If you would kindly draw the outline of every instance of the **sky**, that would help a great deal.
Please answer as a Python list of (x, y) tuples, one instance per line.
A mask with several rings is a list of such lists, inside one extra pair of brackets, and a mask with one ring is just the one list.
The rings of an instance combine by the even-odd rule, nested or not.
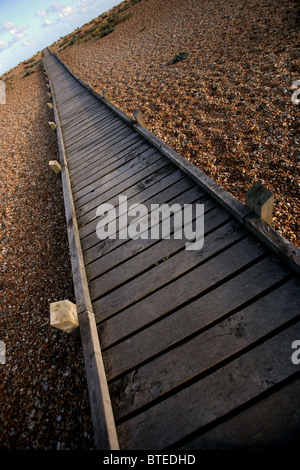
[(0, 75), (32, 56), (37, 52), (50, 45), (61, 37), (73, 32), (76, 28), (81, 26), (116, 5), (120, 4), (122, 0), (64, 0), (60, 1), (42, 0), (0, 0)]

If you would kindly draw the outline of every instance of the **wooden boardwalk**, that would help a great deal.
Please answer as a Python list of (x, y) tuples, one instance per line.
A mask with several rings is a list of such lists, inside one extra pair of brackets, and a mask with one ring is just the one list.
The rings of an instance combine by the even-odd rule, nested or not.
[[(44, 66), (50, 83), (62, 170), (62, 177), (77, 308), (86, 367), (96, 447), (100, 449), (242, 449), (295, 446), (300, 443), (300, 365), (292, 361), (293, 342), (300, 339), (300, 312), (299, 251), (263, 222), (246, 207), (141, 126), (79, 80), (47, 49), (44, 53)], [(204, 204), (204, 246), (199, 250), (186, 250), (184, 239), (114, 239), (100, 240), (95, 232), (99, 221), (95, 209), (106, 202), (117, 208), (120, 195), (127, 196), (129, 204), (143, 204), (149, 209), (152, 204)], [(123, 218), (121, 213), (118, 221), (122, 229)], [(174, 229), (175, 215), (170, 222)]]

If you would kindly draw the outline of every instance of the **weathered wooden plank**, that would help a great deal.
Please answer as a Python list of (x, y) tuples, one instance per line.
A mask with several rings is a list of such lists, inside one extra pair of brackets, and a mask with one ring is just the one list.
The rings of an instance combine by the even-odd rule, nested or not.
[[(95, 161), (94, 163), (90, 164), (86, 167), (86, 171), (82, 170), (79, 174), (77, 173), (72, 177), (72, 181), (77, 182), (84, 181), (84, 177), (89, 178), (104, 170), (106, 168), (117, 163), (118, 163), (118, 168), (121, 170), (122, 165), (120, 163), (121, 159), (123, 158), (124, 165), (128, 163), (133, 160), (139, 163), (139, 158), (136, 158), (146, 153), (149, 155), (149, 160), (153, 159), (153, 162), (159, 159), (163, 161), (160, 154), (153, 149), (146, 146), (138, 146), (134, 151), (118, 153), (118, 154), (108, 158), (103, 161), (105, 159), (99, 159), (99, 162)], [(115, 175), (115, 170), (111, 170), (111, 181), (119, 176), (119, 172)], [(106, 186), (106, 190), (111, 189), (116, 183), (112, 183)]]
[[(107, 302), (107, 295), (92, 303), (97, 323), (111, 317), (110, 321), (105, 324), (105, 338), (111, 342), (117, 341), (155, 321), (172, 310), (181, 306), (187, 301), (194, 299), (221, 282), (225, 282), (229, 276), (233, 276), (236, 272), (259, 259), (266, 251), (264, 247), (258, 246), (252, 237), (247, 237), (226, 250), (217, 256), (210, 259), (170, 284), (144, 298), (139, 298), (139, 291), (135, 296), (132, 291), (125, 293), (121, 303), (118, 298), (118, 290), (115, 291), (115, 299), (108, 298), (111, 302)], [(139, 301), (131, 306), (134, 296)], [(120, 314), (116, 315), (120, 309), (124, 309)], [(203, 250), (207, 249), (205, 244)]]
[(167, 398), (141, 413), (123, 422), (117, 427), (119, 439), (122, 449), (141, 449), (145, 450), (162, 449), (172, 445), (208, 424), (229, 413), (253, 399), (258, 399), (260, 395), (297, 372), (296, 368), (291, 359), (291, 344), (300, 334), (300, 323), (297, 323), (222, 367), (198, 380), (182, 390)]
[(132, 136), (125, 141), (127, 142), (114, 142), (114, 144), (103, 149), (103, 144), (97, 145), (88, 152), (84, 153), (77, 161), (74, 165), (71, 165), (70, 172), (74, 176), (78, 173), (84, 173), (84, 169), (90, 165), (94, 165), (96, 163), (107, 166), (115, 159), (125, 157), (133, 151), (138, 147), (143, 147), (144, 149), (148, 149), (151, 147), (147, 146), (146, 147), (142, 144), (137, 136)]
[(80, 141), (84, 142), (89, 139), (92, 139), (95, 133), (99, 133), (99, 135), (104, 136), (110, 133), (110, 131), (117, 129), (121, 131), (122, 129), (127, 128), (126, 124), (115, 118), (114, 117), (102, 116), (102, 119), (99, 120), (98, 124), (93, 125), (90, 123), (85, 123), (85, 126), (80, 126), (80, 130), (76, 129), (68, 136), (67, 142), (65, 146), (67, 151), (72, 153), (73, 147), (77, 146)]
[(85, 205), (80, 207), (77, 212), (77, 215), (79, 226), (83, 225), (94, 218), (95, 218), (95, 209), (102, 203), (110, 201), (111, 199), (120, 195), (125, 195), (130, 198), (149, 187), (156, 182), (175, 171), (174, 165), (170, 164), (164, 159), (160, 158), (160, 154), (154, 154), (149, 157), (149, 161), (151, 157), (154, 157), (150, 161), (140, 165), (140, 170), (133, 175), (137, 178), (135, 179), (141, 178), (144, 174), (144, 180), (140, 181), (134, 185), (134, 180), (131, 169), (123, 172), (111, 180), (114, 188), (108, 190)]
[[(137, 151), (122, 158), (115, 157), (106, 161), (101, 164), (101, 158), (98, 167), (92, 167), (90, 171), (86, 171), (86, 174), (78, 177), (72, 177), (72, 184), (74, 189), (74, 193), (84, 189), (91, 184), (100, 179), (99, 184), (103, 185), (109, 181), (111, 182), (114, 178), (127, 171), (131, 170), (131, 174), (133, 172), (132, 168), (136, 168), (136, 171), (140, 171), (153, 156), (155, 162), (159, 156), (154, 149), (149, 148), (142, 152)], [(110, 188), (111, 186), (115, 183), (111, 183)]]
[[(134, 303), (178, 278), (193, 268), (204, 262), (212, 256), (217, 257), (220, 251), (237, 242), (248, 233), (241, 227), (234, 226), (231, 230), (226, 227), (229, 232), (226, 233), (221, 229), (207, 237), (206, 246), (197, 252), (184, 250), (173, 256), (169, 259), (147, 271), (139, 276), (138, 285), (137, 290), (135, 279), (114, 290), (98, 300), (94, 304), (96, 319), (98, 310), (105, 312), (108, 316)], [(97, 290), (101, 282), (101, 278), (90, 283), (90, 291), (92, 302), (99, 297)], [(185, 282), (181, 279), (181, 284), (185, 285), (186, 289), (185, 293), (177, 301), (188, 301), (187, 292), (193, 297), (197, 294), (197, 289), (193, 288), (189, 289)], [(172, 285), (170, 285), (170, 289), (165, 291), (162, 295), (171, 297)], [(221, 269), (218, 264), (218, 258), (214, 263)], [(177, 296), (175, 292), (173, 295), (173, 301)], [(191, 282), (193, 275), (188, 279)], [(204, 276), (200, 270), (199, 275)], [(198, 284), (195, 280), (193, 284)], [(155, 304), (151, 305), (154, 309)]]
[(295, 374), (295, 380), (283, 384), (280, 388), (265, 394), (259, 402), (255, 401), (249, 405), (246, 409), (238, 410), (237, 413), (228, 416), (226, 420), (215, 424), (211, 429), (207, 429), (195, 437), (194, 435), (179, 444), (176, 448), (183, 451), (194, 450), (240, 450), (244, 451), (251, 450), (298, 450), (300, 434), (299, 430), (300, 414), (300, 380), (299, 375)]
[(74, 104), (78, 103), (87, 102), (92, 102), (91, 97), (87, 96), (83, 89), (78, 89), (69, 91), (69, 89), (65, 90), (64, 90), (60, 93), (55, 92), (58, 111), (61, 109), (69, 110), (71, 102), (75, 103)]
[[(144, 151), (149, 150), (149, 146), (145, 145), (140, 145), (140, 142), (136, 141), (132, 144), (130, 140), (126, 147), (120, 152), (116, 151), (112, 151), (105, 156), (106, 157), (102, 156), (98, 158), (95, 156), (90, 160), (79, 165), (76, 172), (76, 167), (71, 171), (72, 178), (76, 178), (79, 176), (84, 175), (88, 168), (95, 168), (99, 165), (103, 168), (105, 168), (112, 164), (116, 164), (116, 160), (124, 158), (124, 161), (128, 162), (130, 159), (134, 158)], [(83, 204), (84, 204), (90, 200), (89, 196)], [(95, 193), (95, 198), (97, 195)]]
[[(180, 170), (177, 171), (173, 172), (150, 187), (139, 193), (128, 201), (130, 205), (136, 203), (140, 203), (145, 204), (148, 208), (153, 203), (155, 203), (163, 197), (173, 198), (178, 190), (179, 188), (182, 192), (188, 189), (194, 194), (199, 194), (197, 187), (191, 189), (189, 181), (185, 180)], [(98, 244), (99, 240), (96, 235), (97, 217), (88, 224), (81, 228), (81, 240), (83, 248), (85, 251), (94, 245)], [(118, 240), (108, 240), (113, 242), (116, 247)], [(124, 228), (124, 223), (118, 228), (120, 229)], [(104, 244), (106, 244), (106, 240), (104, 240)], [(100, 245), (99, 248), (101, 250)]]
[[(164, 179), (160, 179), (157, 183), (137, 193), (134, 193), (132, 197), (128, 200), (128, 204), (141, 203), (147, 204), (147, 202), (151, 197), (156, 195), (158, 191), (158, 187), (163, 188), (164, 183), (169, 185), (178, 181), (181, 180), (182, 174), (180, 171), (174, 171), (169, 172), (167, 171)], [(82, 240), (88, 236), (96, 231), (96, 227), (98, 223), (101, 224), (99, 218), (96, 214), (96, 211), (94, 211), (94, 215), (84, 226), (80, 227), (81, 237)], [(116, 217), (119, 218), (119, 194), (108, 202), (115, 207), (116, 213)], [(119, 229), (123, 228), (123, 224)], [(105, 223), (103, 221), (103, 226)]]
[[(147, 269), (167, 256), (181, 249), (186, 241), (177, 239), (163, 240), (151, 240), (149, 235), (149, 239), (130, 239), (120, 246), (113, 250), (103, 255), (100, 263), (96, 257), (92, 262), (86, 264), (86, 270), (88, 278), (90, 282), (96, 277), (101, 276), (101, 291), (98, 295), (102, 295), (104, 289), (109, 290), (113, 279), (116, 278), (119, 285), (134, 276), (140, 271)], [(206, 219), (204, 228), (207, 232), (216, 228), (218, 223), (226, 223), (231, 217), (221, 208), (216, 208), (214, 201), (206, 196), (199, 198), (199, 202), (204, 203), (205, 208)], [(173, 234), (173, 218), (171, 218), (171, 234)], [(214, 212), (206, 212), (215, 208)]]
[[(109, 272), (99, 277), (99, 272), (103, 269), (102, 265), (104, 260), (95, 261), (89, 265), (88, 274), (90, 293), (92, 300), (98, 298), (106, 293), (122, 284), (124, 284), (124, 289), (131, 284), (124, 283), (139, 274), (139, 291), (143, 292), (144, 281), (150, 274), (148, 269), (155, 269), (155, 282), (166, 284), (189, 269), (203, 261), (203, 251), (196, 252), (185, 250), (185, 244), (187, 240), (184, 237), (178, 240), (172, 238), (169, 240), (161, 240), (157, 244), (153, 239), (153, 246), (148, 245), (146, 250)], [(205, 216), (205, 235), (208, 239), (204, 242), (209, 244), (209, 249), (205, 254), (209, 257), (209, 252), (214, 253), (214, 249), (217, 251), (248, 233), (243, 227), (237, 225), (235, 221), (228, 223), (222, 227), (215, 233), (208, 235), (206, 234), (228, 219), (228, 215), (213, 210)], [(197, 203), (204, 203), (206, 211), (215, 206), (214, 202), (210, 197), (205, 203), (202, 197)], [(114, 259), (120, 263), (122, 261), (118, 255), (119, 250), (115, 250), (112, 254)], [(134, 279), (132, 282), (137, 283)], [(151, 288), (155, 285), (152, 283)]]
[(68, 83), (68, 89), (62, 89), (61, 92), (55, 91), (55, 95), (57, 106), (59, 112), (61, 107), (62, 110), (65, 105), (67, 110), (68, 103), (72, 100), (77, 100), (78, 103), (90, 101), (91, 102), (93, 101), (93, 97), (89, 96), (85, 91), (83, 87), (77, 87), (76, 84), (74, 90), (72, 87), (74, 86), (74, 82), (70, 82), (69, 77), (68, 79), (67, 74), (64, 78), (66, 83)]
[[(158, 188), (158, 194), (162, 197), (164, 202), (167, 202), (171, 205), (176, 203), (180, 204), (187, 203), (194, 203), (203, 193), (203, 191), (195, 186), (191, 188), (184, 176), (178, 182), (169, 186), (165, 184), (165, 189), (160, 193)], [(86, 246), (85, 255), (85, 261), (86, 265), (96, 259), (119, 247), (128, 242), (128, 240), (120, 239), (111, 239), (101, 240), (97, 239), (96, 235), (92, 234), (82, 240), (82, 245)], [(147, 243), (151, 244), (151, 240), (134, 240), (138, 243), (134, 248), (137, 252), (144, 248)], [(154, 202), (150, 200), (147, 204)], [(127, 251), (127, 245), (124, 250)], [(157, 202), (157, 199), (153, 200)]]
[(89, 135), (81, 140), (74, 142), (74, 144), (70, 144), (67, 150), (70, 156), (85, 149), (89, 145), (94, 142), (101, 142), (109, 138), (113, 138), (117, 135), (126, 134), (132, 133), (131, 132), (126, 125), (121, 125), (121, 127), (119, 123), (107, 123), (107, 126), (91, 131), (90, 135)]
[[(132, 152), (119, 159), (115, 158), (108, 161), (108, 165), (104, 164), (97, 171), (92, 173), (86, 180), (82, 180), (72, 181), (74, 194), (77, 201), (93, 191), (93, 195), (96, 196), (107, 190), (107, 184), (111, 179), (131, 170), (134, 168), (138, 169), (143, 169), (148, 160), (155, 154), (153, 149), (148, 149), (140, 154), (139, 155), (138, 151)], [(83, 205), (82, 200), (79, 203), (81, 207)], [(87, 185), (83, 183), (87, 181)]]
[[(98, 102), (95, 102), (94, 104), (86, 106), (82, 110), (78, 111), (77, 115), (73, 116), (69, 119), (65, 117), (64, 121), (61, 126), (63, 134), (65, 135), (65, 131), (68, 134), (78, 127), (81, 123), (86, 122), (86, 120), (93, 122), (93, 120), (99, 116), (99, 108), (100, 106)], [(103, 115), (106, 111), (100, 108)]]
[(68, 117), (68, 119), (75, 116), (77, 112), (81, 110), (87, 106), (92, 104), (93, 102), (88, 96), (87, 98), (83, 92), (81, 99), (80, 97), (73, 97), (71, 98), (67, 101), (59, 104), (58, 107), (58, 112), (61, 120), (64, 121), (65, 118)]
[[(162, 355), (154, 358), (143, 366), (135, 362), (134, 371), (109, 385), (113, 403), (115, 419), (120, 419), (146, 405), (200, 374), (217, 365), (232, 355), (241, 354), (243, 350), (263, 338), (274, 330), (299, 317), (300, 305), (300, 299), (298, 293), (298, 283), (291, 282), (260, 299), (256, 302), (219, 322), (218, 324), (181, 344)], [(113, 350), (103, 355), (106, 371), (108, 371), (107, 356), (113, 358), (117, 368), (121, 370)], [(139, 394), (134, 394), (134, 390), (139, 390)], [(113, 374), (107, 373), (108, 378)], [(128, 387), (130, 381), (132, 386)]]
[[(145, 329), (130, 337), (114, 347), (114, 356), (109, 356), (121, 360), (118, 373), (126, 362), (119, 357), (124, 354), (127, 358), (127, 368), (133, 366), (134, 362), (141, 363), (169, 348), (173, 347), (177, 343), (201, 330), (213, 324), (249, 302), (288, 278), (288, 273), (274, 257), (267, 257), (220, 285), (184, 306)], [(112, 346), (115, 339), (106, 334), (108, 325), (104, 322), (98, 326), (99, 333), (103, 350)], [(113, 358), (113, 363), (115, 368), (115, 362)]]
[(106, 121), (111, 117), (109, 113), (99, 109), (99, 104), (95, 111), (92, 115), (86, 111), (79, 117), (77, 113), (73, 125), (67, 129), (63, 129), (64, 137), (64, 141), (69, 144), (70, 141), (74, 141), (87, 135), (91, 130), (95, 129), (99, 126), (103, 125), (105, 121)]
[[(64, 88), (59, 92), (56, 88), (55, 94), (57, 106), (58, 109), (64, 105), (67, 105), (69, 101), (78, 98), (78, 101), (89, 99), (91, 98), (85, 94), (87, 93), (84, 93), (84, 89), (77, 86), (73, 87), (75, 88), (70, 88), (70, 86), (66, 87), (68, 88)], [(64, 80), (68, 80), (67, 75), (66, 77), (65, 75)]]
[(121, 134), (115, 135), (117, 136), (112, 135), (108, 136), (100, 141), (96, 140), (89, 145), (82, 151), (73, 154), (72, 158), (70, 157), (69, 161), (72, 168), (73, 168), (82, 162), (87, 161), (91, 158), (95, 157), (96, 155), (100, 155), (105, 158), (105, 157), (109, 151), (115, 151), (113, 152), (121, 151), (127, 147), (129, 142), (132, 143), (137, 141), (138, 137), (134, 134), (128, 134), (127, 138)]

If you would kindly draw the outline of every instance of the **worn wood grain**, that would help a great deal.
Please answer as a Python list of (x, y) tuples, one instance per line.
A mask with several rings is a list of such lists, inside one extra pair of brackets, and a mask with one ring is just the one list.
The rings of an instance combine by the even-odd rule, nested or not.
[[(147, 174), (147, 176), (136, 184), (134, 186), (134, 180), (131, 169), (123, 172), (114, 178), (115, 182), (115, 191), (110, 190), (106, 191), (94, 199), (84, 206), (81, 206), (78, 210), (78, 220), (79, 226), (84, 225), (95, 217), (95, 210), (100, 204), (107, 203), (113, 199), (117, 204), (118, 202), (117, 198), (121, 195), (126, 196), (128, 199), (136, 195), (140, 192), (150, 187), (161, 179), (175, 172), (176, 170), (173, 165), (163, 159), (162, 160), (158, 154), (153, 156), (154, 158), (149, 162), (144, 165), (140, 163), (135, 166), (140, 166), (138, 173), (133, 173), (138, 177), (139, 174)], [(151, 167), (153, 167), (154, 173), (151, 173)]]
[(271, 450), (275, 451), (282, 450), (286, 451), (291, 450), (297, 450), (299, 447), (300, 393), (300, 378), (295, 375), (295, 379), (284, 384), (278, 389), (272, 393), (266, 395), (259, 402), (255, 401), (249, 404), (247, 408), (243, 409), (232, 415), (230, 415), (221, 422), (217, 422), (208, 429), (204, 430), (197, 435), (186, 439), (175, 447), (178, 450), (188, 451), (191, 450), (208, 450), (212, 451), (217, 450), (242, 451), (253, 450)]
[[(274, 257), (267, 257), (210, 291), (201, 295), (193, 301), (166, 316), (160, 321), (149, 326), (115, 346), (116, 358), (124, 354), (128, 357), (127, 367), (132, 366), (133, 361), (142, 362), (148, 360), (151, 355), (155, 355), (179, 342), (203, 328), (207, 327), (234, 310), (240, 308), (245, 304), (288, 278), (288, 273)], [(110, 334), (108, 326), (111, 320), (101, 323), (98, 327), (102, 340), (102, 349), (110, 347), (117, 341), (121, 340), (123, 336), (117, 337)], [(124, 364), (124, 359), (119, 365)]]
[(251, 350), (187, 387), (139, 414), (123, 422), (117, 427), (120, 442), (122, 449), (141, 449), (145, 450), (162, 449), (173, 445), (178, 441), (199, 430), (206, 425), (229, 413), (253, 399), (258, 397), (272, 387), (296, 373), (295, 367), (291, 360), (291, 345), (295, 337), (300, 337), (300, 323), (297, 323)]
[[(113, 299), (111, 295), (105, 296), (93, 302), (93, 307), (97, 323), (113, 315), (106, 329), (106, 336), (112, 329), (112, 336), (116, 337), (125, 336), (145, 326), (163, 315), (198, 296), (206, 290), (212, 287), (237, 271), (245, 267), (266, 252), (264, 247), (256, 245), (255, 240), (248, 237), (221, 253), (187, 273), (170, 284), (149, 295), (145, 299), (139, 290), (127, 289), (126, 293), (122, 291), (123, 297), (119, 299), (117, 289)], [(152, 281), (155, 289), (159, 287), (154, 281), (156, 268), (149, 274), (148, 289), (148, 294), (151, 293)], [(116, 315), (120, 310), (124, 310), (120, 314)], [(205, 244), (203, 252), (207, 249)]]
[(101, 167), (105, 167), (114, 162), (122, 158), (122, 157), (131, 158), (131, 154), (138, 148), (145, 150), (149, 149), (149, 146), (145, 145), (141, 145), (141, 142), (135, 137), (129, 138), (131, 139), (126, 139), (126, 143), (121, 145), (117, 143), (113, 147), (105, 149), (104, 153), (99, 145), (98, 147), (91, 152), (86, 154), (84, 157), (80, 158), (76, 164), (69, 166), (72, 177), (76, 177), (77, 173), (82, 174), (90, 165), (93, 166), (101, 165)]
[(77, 209), (77, 214), (79, 225), (85, 220), (82, 217), (101, 203), (107, 202), (117, 195), (120, 194), (126, 194), (127, 198), (152, 185), (169, 171), (171, 172), (175, 171), (175, 167), (171, 164), (158, 153), (156, 153), (149, 156), (145, 163), (139, 171), (134, 173), (130, 170), (122, 172), (120, 175), (112, 175), (113, 184), (106, 183), (98, 190), (102, 194), (97, 195), (88, 202)]
[[(116, 177), (131, 169), (131, 174), (133, 174), (135, 167), (137, 172), (141, 169), (150, 161), (152, 156), (156, 160), (158, 156), (154, 149), (149, 148), (143, 152), (136, 152), (133, 154), (128, 154), (123, 158), (113, 158), (95, 168), (93, 167), (89, 172), (87, 169), (86, 175), (72, 178), (72, 184), (74, 189), (74, 193), (92, 184), (101, 178), (100, 185), (108, 183), (108, 178), (112, 180)], [(113, 165), (118, 168), (112, 172), (112, 166), (109, 167), (109, 164)], [(115, 183), (111, 183), (112, 186)]]
[(84, 161), (88, 161), (92, 158), (99, 155), (105, 158), (110, 151), (115, 153), (120, 152), (124, 149), (128, 147), (128, 145), (137, 142), (137, 135), (132, 134), (127, 137), (123, 137), (117, 136), (112, 139), (111, 135), (106, 141), (97, 142), (99, 141), (94, 142), (85, 149), (83, 153), (79, 152), (75, 154), (73, 160), (70, 159), (69, 165), (71, 169), (84, 162)]
[[(300, 319), (300, 299), (298, 295), (297, 283), (291, 281), (283, 286), (236, 313), (222, 320), (218, 324), (168, 351), (142, 366), (136, 363), (134, 371), (111, 384), (110, 388), (116, 419), (120, 419), (142, 407), (150, 403), (196, 376), (219, 364), (232, 355), (241, 354), (243, 350), (264, 337), (274, 330), (296, 318)], [(120, 367), (117, 356), (112, 349), (103, 356), (107, 372), (109, 368), (107, 364), (108, 356), (113, 357), (119, 371)], [(108, 379), (114, 375), (108, 373)], [(139, 390), (135, 395), (134, 390)], [(113, 374), (117, 375), (116, 369)]]
[[(92, 300), (96, 299), (105, 294), (105, 292), (114, 289), (135, 275), (140, 274), (139, 279), (139, 295), (146, 295), (150, 289), (154, 289), (168, 283), (188, 270), (202, 262), (208, 257), (245, 236), (247, 232), (243, 227), (239, 226), (234, 221), (209, 235), (205, 234), (205, 239), (208, 249), (197, 252), (185, 250), (185, 244), (187, 240), (183, 237), (181, 240), (171, 239), (166, 243), (156, 243), (138, 256), (119, 266), (119, 269), (115, 269), (105, 276), (101, 276), (92, 281), (91, 277), (96, 276), (98, 271), (96, 263), (93, 263), (93, 270), (89, 267), (89, 283), (90, 293)], [(211, 211), (210, 216), (205, 216), (205, 226), (207, 231), (212, 230), (214, 226), (219, 226), (224, 220), (223, 212), (219, 215), (217, 211)], [(136, 284), (135, 278), (129, 283), (124, 284), (122, 290), (132, 289), (132, 285)], [(213, 203), (211, 199), (206, 202), (205, 206), (207, 211)], [(153, 271), (154, 280), (149, 271), (150, 267)], [(100, 266), (104, 260), (100, 259)], [(114, 290), (110, 295), (114, 296)], [(198, 203), (202, 203), (201, 198)]]
[[(186, 191), (188, 196), (188, 192), (194, 197), (200, 194), (200, 189), (196, 187), (191, 187), (189, 182), (182, 174), (179, 169), (159, 181), (150, 187), (138, 194), (137, 194), (136, 198), (131, 198), (130, 203), (142, 203), (149, 209), (152, 203), (161, 203), (161, 201), (169, 202), (170, 205), (177, 202), (184, 200), (182, 194)], [(124, 242), (124, 240), (118, 238), (114, 239), (100, 240), (100, 244), (95, 230), (97, 223), (97, 219), (88, 225), (81, 228), (85, 236), (81, 238), (82, 247), (85, 252), (97, 244), (97, 257), (100, 253), (104, 254), (109, 246), (109, 250), (118, 246)], [(86, 263), (90, 259), (91, 253), (86, 254)], [(119, 228), (124, 228), (123, 225)], [(179, 194), (178, 198), (175, 196)]]
[[(103, 256), (100, 263), (95, 259), (90, 263), (86, 263), (86, 271), (90, 282), (96, 277), (101, 276), (101, 295), (104, 291), (102, 289), (110, 290), (113, 277), (118, 282), (115, 286), (124, 282), (137, 274), (138, 271), (142, 272), (164, 259), (171, 254), (183, 249), (185, 241), (172, 238), (168, 240), (161, 240), (151, 239), (150, 233), (148, 239), (129, 239), (121, 246), (109, 252)], [(205, 195), (199, 197), (199, 203), (204, 204), (205, 210), (205, 234), (217, 227), (219, 223), (224, 223), (231, 218), (228, 214), (215, 206), (214, 201)], [(171, 218), (171, 236), (174, 230), (173, 218)], [(111, 270), (116, 271), (116, 277), (114, 274)], [(217, 211), (212, 211), (215, 207)]]

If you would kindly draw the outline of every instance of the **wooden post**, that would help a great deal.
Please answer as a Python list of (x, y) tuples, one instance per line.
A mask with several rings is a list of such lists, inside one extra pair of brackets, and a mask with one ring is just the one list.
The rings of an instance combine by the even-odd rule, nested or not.
[(70, 333), (74, 330), (78, 328), (79, 326), (77, 311), (76, 305), (71, 302), (66, 300), (55, 302), (50, 304), (50, 325), (63, 331)]
[(56, 129), (56, 124), (53, 122), (48, 122), (49, 126), (50, 124), (51, 129), (55, 131)]
[(61, 167), (59, 163), (55, 160), (51, 160), (50, 162), (49, 160), (49, 166), (56, 174), (60, 173), (61, 169)]
[(104, 91), (103, 89), (102, 96), (105, 100), (110, 101), (110, 99), (105, 89)]
[(139, 109), (136, 109), (133, 114), (134, 118), (135, 119), (137, 123), (146, 128), (146, 124), (141, 112)]
[(245, 196), (245, 204), (259, 216), (264, 221), (271, 226), (272, 224), (274, 198), (274, 196), (272, 192), (266, 188), (259, 182), (255, 182), (251, 188), (247, 192)]

